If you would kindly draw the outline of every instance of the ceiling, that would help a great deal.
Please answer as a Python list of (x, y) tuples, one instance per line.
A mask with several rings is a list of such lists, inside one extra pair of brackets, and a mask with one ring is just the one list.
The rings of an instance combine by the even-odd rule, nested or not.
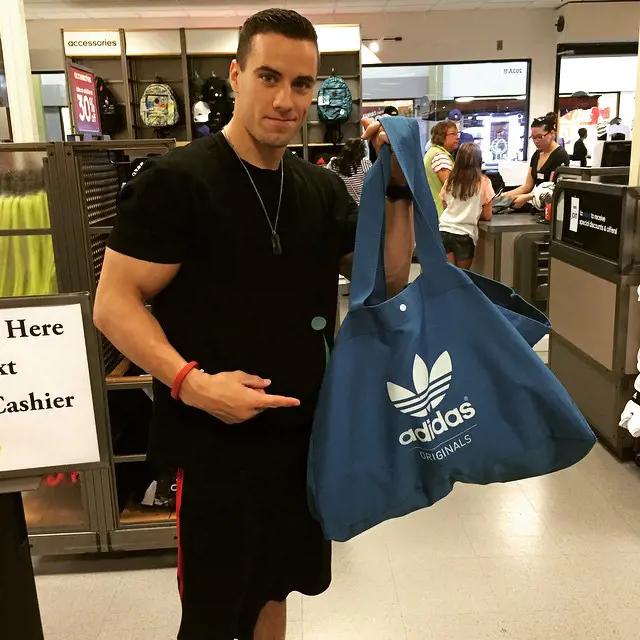
[[(225, 17), (246, 16), (274, 4), (269, 2), (259, 4), (259, 0), (24, 0), (26, 16), (28, 20), (47, 19), (91, 19), (119, 17), (142, 18), (174, 18)], [(286, 0), (274, 3), (280, 6), (294, 8), (307, 15), (350, 14), (381, 12), (448, 10), (498, 9), (502, 8), (549, 9), (557, 7), (563, 0)]]

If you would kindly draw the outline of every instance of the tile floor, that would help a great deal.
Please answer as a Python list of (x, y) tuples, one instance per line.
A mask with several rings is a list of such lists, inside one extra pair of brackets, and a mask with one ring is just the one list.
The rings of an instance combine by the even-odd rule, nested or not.
[[(289, 640), (638, 640), (640, 636), (640, 470), (632, 464), (621, 464), (599, 445), (585, 460), (571, 469), (551, 476), (509, 484), (484, 487), (458, 485), (451, 495), (432, 508), (379, 527), (349, 543), (335, 546), (335, 581), (330, 591), (316, 599), (291, 597)], [(46, 640), (174, 640), (180, 615), (175, 580), (175, 553), (97, 559), (42, 559), (36, 562), (37, 580)]]

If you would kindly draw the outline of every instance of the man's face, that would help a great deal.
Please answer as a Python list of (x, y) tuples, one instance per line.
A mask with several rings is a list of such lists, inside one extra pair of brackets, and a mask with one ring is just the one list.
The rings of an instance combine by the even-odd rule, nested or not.
[(458, 147), (460, 135), (459, 130), (455, 127), (451, 127), (447, 133), (445, 139), (443, 147), (450, 152), (454, 150)]
[(258, 34), (252, 39), (250, 52), (244, 69), (235, 61), (231, 65), (230, 78), (231, 85), (236, 95), (234, 117), (239, 119), (252, 137), (262, 144), (278, 149), (288, 145), (306, 118), (313, 98), (318, 65), (318, 53), (314, 42), (290, 39), (276, 33)]

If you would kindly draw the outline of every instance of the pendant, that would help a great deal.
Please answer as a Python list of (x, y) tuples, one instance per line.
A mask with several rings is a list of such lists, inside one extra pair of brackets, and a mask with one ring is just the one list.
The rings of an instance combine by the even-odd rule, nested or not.
[(274, 255), (279, 256), (282, 254), (282, 248), (281, 244), (280, 237), (277, 232), (273, 231), (271, 238), (273, 253)]

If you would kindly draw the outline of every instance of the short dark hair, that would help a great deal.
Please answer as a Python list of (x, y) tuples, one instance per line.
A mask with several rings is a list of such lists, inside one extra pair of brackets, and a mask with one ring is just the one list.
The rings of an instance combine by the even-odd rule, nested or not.
[(398, 116), (400, 114), (399, 113), (398, 109), (394, 106), (386, 106), (383, 112), (384, 115), (394, 116)]
[(273, 8), (258, 12), (246, 20), (242, 27), (239, 38), (236, 59), (242, 69), (244, 69), (251, 50), (252, 41), (255, 35), (270, 33), (275, 33), (291, 39), (313, 42), (317, 46), (317, 34), (314, 27), (310, 21), (295, 11)]
[(587, 137), (588, 133), (587, 129), (583, 127), (578, 130), (578, 134), (580, 138), (584, 138)]

